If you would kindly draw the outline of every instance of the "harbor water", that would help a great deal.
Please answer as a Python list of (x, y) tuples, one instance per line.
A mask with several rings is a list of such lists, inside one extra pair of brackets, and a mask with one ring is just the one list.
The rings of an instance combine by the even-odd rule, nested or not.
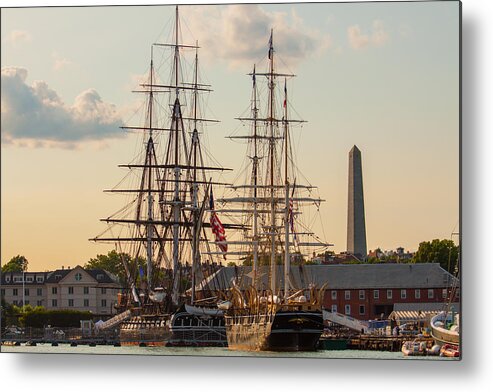
[(208, 347), (203, 348), (177, 347), (145, 347), (131, 346), (117, 347), (106, 345), (91, 347), (84, 345), (73, 347), (67, 344), (61, 344), (58, 346), (51, 346), (51, 344), (39, 344), (35, 347), (20, 345), (22, 346), (1, 346), (1, 353), (37, 353), (60, 354), (96, 354), (119, 355), (131, 355), (200, 356), (257, 357), (302, 358), (337, 359), (387, 359), (426, 360), (438, 361), (447, 360), (458, 360), (458, 358), (448, 358), (435, 356), (409, 357), (404, 356), (401, 352), (346, 350), (320, 350), (312, 352), (295, 352), (291, 353), (281, 352), (267, 352), (233, 351), (226, 348)]

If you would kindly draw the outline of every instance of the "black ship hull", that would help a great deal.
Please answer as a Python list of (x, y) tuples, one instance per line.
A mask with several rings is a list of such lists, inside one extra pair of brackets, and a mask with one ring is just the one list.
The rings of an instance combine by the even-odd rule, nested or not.
[(323, 317), (321, 312), (307, 311), (280, 311), (276, 313), (268, 340), (268, 344), (269, 350), (276, 351), (314, 351), (317, 349), (319, 340), (323, 330)]
[(319, 339), (323, 331), (323, 317), (321, 312), (317, 311), (289, 311), (278, 311), (274, 315), (246, 316), (226, 316), (226, 328), (229, 348), (234, 350), (265, 351), (313, 351), (317, 349)]

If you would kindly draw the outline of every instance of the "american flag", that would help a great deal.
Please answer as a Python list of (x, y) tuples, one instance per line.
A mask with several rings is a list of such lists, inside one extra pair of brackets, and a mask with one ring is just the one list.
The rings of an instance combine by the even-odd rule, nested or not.
[[(214, 234), (216, 242), (225, 242), (226, 240), (225, 232), (224, 228), (215, 211), (214, 210), (214, 202), (212, 189), (211, 188), (210, 197), (210, 213), (211, 215), (210, 220), (212, 232)], [(226, 259), (226, 253), (228, 248), (227, 244), (223, 243), (218, 243), (217, 245), (224, 254), (224, 259)]]

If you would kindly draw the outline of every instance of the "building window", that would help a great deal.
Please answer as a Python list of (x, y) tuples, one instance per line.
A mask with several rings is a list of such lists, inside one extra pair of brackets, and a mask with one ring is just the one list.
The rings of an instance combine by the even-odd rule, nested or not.
[(99, 281), (104, 279), (104, 275), (102, 274), (97, 274), (96, 280), (97, 279)]
[(5, 289), (0, 289), (0, 294), (2, 297), (5, 296)]
[(363, 305), (359, 305), (359, 313), (360, 315), (364, 315), (365, 313), (365, 306)]
[(392, 299), (392, 291), (393, 290), (389, 289), (387, 291), (387, 299)]
[(434, 290), (432, 289), (428, 289), (428, 297), (429, 299), (434, 298)]
[(345, 307), (345, 313), (346, 315), (350, 315), (351, 313), (351, 308), (349, 304), (346, 304)]
[(44, 277), (39, 276), (35, 278), (37, 279), (35, 280), (39, 283), (42, 283), (44, 279), (42, 278)]
[(373, 293), (373, 298), (375, 299), (379, 299), (379, 290), (374, 290)]
[(85, 286), (87, 287), (84, 287), (84, 294), (87, 294), (85, 295), (89, 294), (89, 287)]
[(68, 305), (69, 307), (73, 307), (74, 305), (74, 299), (69, 299), (68, 301)]
[(106, 290), (108, 289), (105, 288), (101, 288), (101, 294), (106, 294)]
[(337, 313), (337, 306), (336, 304), (332, 304), (331, 307), (331, 312), (336, 313)]
[(52, 307), (57, 307), (57, 299), (52, 299)]
[(24, 291), (25, 296), (29, 296), (30, 295), (30, 291), (27, 287)]
[(26, 282), (33, 282), (33, 277), (31, 276), (27, 276), (26, 278)]
[(351, 294), (350, 290), (345, 290), (345, 298), (346, 300), (350, 300), (350, 294)]
[(69, 286), (68, 289), (68, 294), (74, 294), (74, 288), (73, 286)]
[(7, 276), (5, 277), (6, 283), (10, 283), (10, 276)]
[(442, 298), (445, 299), (447, 298), (447, 289), (442, 289)]
[(406, 299), (407, 297), (407, 293), (406, 289), (401, 289), (401, 299)]
[(29, 305), (29, 300), (25, 300), (24, 303), (25, 305)]
[(82, 274), (80, 273), (76, 273), (75, 276), (75, 280), (77, 281), (81, 281), (82, 279)]
[(107, 306), (107, 302), (106, 299), (102, 299), (101, 302), (101, 307), (103, 307), (103, 308)]
[(415, 289), (415, 297), (416, 299), (420, 299), (420, 289)]
[(42, 306), (42, 302), (44, 301), (41, 300), (37, 300), (37, 306)]
[(20, 276), (15, 276), (14, 278), (14, 282), (22, 282), (22, 277)]
[(337, 292), (336, 290), (332, 290), (331, 293), (331, 298), (332, 300), (336, 300), (337, 298)]
[(88, 299), (84, 299), (84, 307), (89, 307), (89, 300)]
[(43, 295), (42, 292), (42, 288), (37, 288), (37, 296), (42, 296)]
[(13, 296), (18, 296), (18, 289), (13, 289)]
[(52, 287), (52, 294), (57, 294), (57, 287)]
[(359, 290), (359, 297), (360, 301), (361, 299), (365, 299), (365, 291), (363, 290)]

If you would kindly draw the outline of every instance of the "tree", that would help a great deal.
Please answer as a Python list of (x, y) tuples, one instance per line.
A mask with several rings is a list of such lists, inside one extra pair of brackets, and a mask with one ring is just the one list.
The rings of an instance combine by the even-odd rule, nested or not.
[[(91, 258), (84, 266), (85, 269), (103, 269), (117, 276), (121, 283), (127, 282), (127, 278), (125, 270), (121, 259), (125, 259), (131, 269), (137, 271), (138, 267), (135, 267), (135, 260), (132, 260), (131, 256), (126, 253), (119, 253), (115, 250), (111, 250), (107, 255), (98, 254), (95, 258)], [(142, 257), (137, 258), (138, 265), (144, 267), (145, 265), (145, 261)]]
[(113, 250), (106, 255), (98, 254), (95, 258), (91, 258), (84, 266), (85, 269), (102, 269), (107, 271), (117, 276), (121, 282), (126, 281), (126, 275), (124, 267), (122, 261), (121, 257), (125, 257), (128, 263), (130, 259), (129, 255), (125, 254), (120, 254)]
[(453, 272), (458, 259), (459, 249), (452, 240), (441, 240), (435, 239), (430, 242), (421, 242), (417, 251), (412, 258), (412, 263), (439, 263), (442, 268), (451, 273)]
[(28, 261), (24, 256), (18, 255), (14, 257), (8, 262), (8, 263), (2, 266), (2, 273), (11, 272), (20, 272), (27, 271), (28, 263)]

